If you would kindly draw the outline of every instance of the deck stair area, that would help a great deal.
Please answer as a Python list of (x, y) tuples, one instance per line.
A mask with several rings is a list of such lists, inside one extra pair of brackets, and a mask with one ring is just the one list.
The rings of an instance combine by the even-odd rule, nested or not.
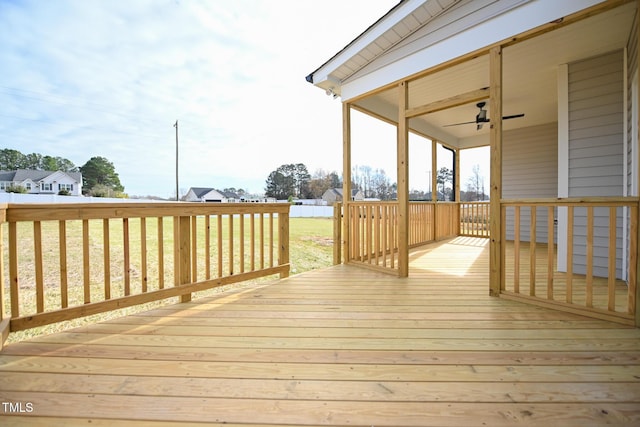
[(191, 301), (6, 346), (0, 354), (0, 400), (6, 409), (0, 411), (0, 426), (92, 425), (101, 426), (245, 425), (466, 426), (559, 425), (565, 426), (640, 425), (640, 329), (487, 295), (489, 252), (488, 239), (457, 237), (411, 250), (409, 278), (400, 278), (372, 270), (340, 265), (276, 280), (266, 285), (244, 286), (215, 297)]

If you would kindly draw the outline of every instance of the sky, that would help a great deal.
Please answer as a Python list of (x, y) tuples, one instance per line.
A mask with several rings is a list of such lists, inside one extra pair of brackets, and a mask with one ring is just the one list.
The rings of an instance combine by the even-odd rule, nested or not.
[[(95, 156), (103, 156), (113, 163), (127, 194), (137, 196), (175, 197), (176, 131), (174, 125), (178, 120), (178, 164), (180, 193), (184, 194), (190, 187), (241, 188), (256, 194), (263, 193), (268, 174), (283, 164), (304, 163), (312, 175), (317, 169), (342, 172), (341, 103), (304, 80), (307, 76), (398, 3), (394, 0), (326, 0), (320, 3), (304, 0), (51, 0), (0, 0), (0, 130), (3, 148), (67, 158), (79, 167)], [(395, 128), (355, 113), (353, 163), (383, 169), (395, 181)], [(425, 162), (412, 170), (411, 186), (423, 189), (427, 184)], [(415, 153), (428, 144), (414, 143)]]

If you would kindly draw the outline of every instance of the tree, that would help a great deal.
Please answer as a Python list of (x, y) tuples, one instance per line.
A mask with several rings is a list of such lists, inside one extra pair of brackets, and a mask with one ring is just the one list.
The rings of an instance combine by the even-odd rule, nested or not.
[(278, 199), (287, 199), (290, 197), (308, 198), (309, 194), (309, 187), (310, 175), (305, 165), (301, 163), (296, 164), (288, 164), (282, 165), (275, 171), (271, 172), (266, 182), (265, 195), (269, 197), (274, 197)]
[(352, 170), (352, 188), (355, 190), (361, 190), (364, 194), (364, 198), (378, 198), (382, 200), (389, 200), (393, 197), (397, 187), (395, 184), (392, 184), (383, 169), (373, 169), (369, 166), (355, 166)]
[(0, 149), (0, 170), (16, 170), (20, 169), (39, 170), (52, 171), (77, 172), (78, 168), (68, 159), (60, 157), (54, 157), (37, 153), (24, 154), (17, 150), (9, 149)]
[[(442, 186), (441, 188), (442, 200), (453, 200), (452, 194), (453, 184), (453, 171), (452, 171), (446, 167), (443, 167), (438, 171), (436, 180), (438, 184)], [(447, 187), (447, 183), (451, 183), (451, 187)]]
[(473, 173), (471, 177), (469, 177), (467, 184), (467, 193), (474, 193), (472, 201), (485, 200), (484, 187), (484, 177), (481, 175), (480, 166), (477, 164), (473, 166), (472, 173)]
[(25, 169), (26, 159), (24, 154), (17, 150), (11, 149), (0, 149), (0, 170), (8, 170), (6, 171), (21, 169)]
[(93, 157), (82, 166), (79, 168), (83, 179), (83, 193), (89, 194), (94, 187), (101, 185), (111, 190), (116, 193), (122, 193), (125, 188), (121, 185), (119, 177), (112, 162), (105, 158), (97, 156), (99, 157)]
[(77, 172), (78, 168), (69, 160), (65, 158), (59, 157), (43, 156), (41, 163), (41, 169), (43, 170), (52, 171)]
[(295, 192), (295, 185), (293, 177), (289, 176), (286, 176), (280, 172), (276, 171), (272, 171), (266, 181), (265, 195), (268, 197), (272, 197), (281, 200), (288, 199)]

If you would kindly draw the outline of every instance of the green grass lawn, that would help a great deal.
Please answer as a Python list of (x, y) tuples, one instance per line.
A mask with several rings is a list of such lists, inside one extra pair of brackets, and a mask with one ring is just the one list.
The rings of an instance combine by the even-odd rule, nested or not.
[[(292, 275), (311, 270), (331, 266), (333, 257), (332, 234), (333, 228), (332, 218), (290, 218), (290, 262)], [(59, 275), (57, 267), (59, 263), (58, 232), (57, 222), (43, 222), (43, 263), (45, 271), (45, 310), (57, 309), (60, 303)], [(31, 224), (18, 224), (20, 272), (20, 303), (22, 315), (34, 312), (35, 302), (33, 255), (34, 248)], [(83, 304), (82, 271), (82, 243), (81, 222), (72, 220), (67, 227), (69, 292), (69, 305)], [(36, 335), (45, 334), (155, 308), (165, 304), (178, 302), (176, 298), (141, 305), (10, 334), (9, 342), (23, 340)], [(103, 277), (102, 229), (100, 224), (91, 224), (89, 236), (91, 257), (90, 269), (92, 278), (92, 301), (104, 294)], [(110, 236), (112, 241), (110, 250), (112, 267), (112, 299), (122, 295), (122, 262), (121, 223), (115, 223), (111, 228)], [(149, 290), (158, 288), (152, 283), (157, 275), (157, 244), (152, 241), (157, 234), (156, 221), (147, 221), (148, 253)], [(140, 259), (140, 221), (131, 219), (129, 226), (132, 260)], [(230, 289), (273, 280), (277, 275), (195, 293), (194, 299), (209, 296)], [(140, 292), (140, 276), (136, 263), (132, 262), (132, 295)], [(172, 248), (173, 242), (172, 221), (166, 220), (163, 228), (165, 245)], [(169, 255), (165, 255), (166, 286), (173, 286), (173, 266)], [(5, 313), (10, 313), (8, 263), (5, 261)], [(5, 228), (3, 235), (5, 240), (5, 260), (7, 260), (7, 233)], [(198, 280), (203, 280), (203, 269), (199, 267)], [(233, 227), (237, 236), (239, 232), (237, 221)], [(198, 241), (203, 243), (204, 239), (199, 232)], [(223, 229), (223, 235), (226, 240), (227, 230)], [(211, 246), (217, 243), (212, 236)], [(249, 231), (245, 224), (245, 236)], [(245, 260), (249, 256), (245, 248)], [(204, 264), (202, 258), (198, 264)], [(212, 253), (211, 258), (217, 257)]]

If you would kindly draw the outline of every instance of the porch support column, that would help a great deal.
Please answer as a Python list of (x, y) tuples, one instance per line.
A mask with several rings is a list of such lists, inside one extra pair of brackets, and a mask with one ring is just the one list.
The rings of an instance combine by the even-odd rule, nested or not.
[[(431, 184), (432, 190), (431, 199), (433, 202), (437, 202), (437, 140), (432, 140), (432, 171), (431, 177), (430, 177), (432, 185)], [(436, 222), (434, 221), (434, 227)]]
[(501, 216), (502, 176), (502, 49), (501, 45), (491, 49), (489, 54), (490, 60), (490, 97), (489, 104), (491, 115), (494, 119), (490, 125), (490, 252), (490, 296), (500, 296), (502, 280), (502, 255)]
[(343, 263), (347, 264), (351, 258), (350, 247), (350, 214), (349, 214), (351, 199), (351, 108), (350, 104), (345, 102), (342, 106), (343, 142), (343, 198), (342, 203), (343, 207), (342, 230), (342, 243)]
[[(637, 260), (635, 279), (635, 283), (629, 286), (635, 286), (635, 303), (632, 308), (635, 312), (635, 326), (640, 328), (640, 273), (640, 256), (636, 256)], [(636, 0), (636, 52), (640, 52), (640, 27), (638, 24), (640, 17), (640, 0)], [(638, 145), (640, 145), (640, 113), (638, 117), (637, 129), (638, 133), (637, 137)], [(638, 146), (634, 147), (636, 150), (637, 156), (635, 160), (640, 165), (640, 150)], [(637, 241), (640, 242), (640, 227), (636, 223)], [(638, 97), (631, 102), (636, 102), (639, 107), (640, 105), (640, 91), (638, 91)], [(638, 182), (636, 188), (640, 189), (640, 174), (638, 174)], [(631, 228), (633, 231), (633, 223)]]
[(405, 81), (399, 84), (399, 109), (397, 135), (397, 182), (398, 204), (398, 273), (399, 277), (408, 277), (409, 263), (409, 242), (408, 238), (409, 234), (409, 185), (408, 180), (409, 156), (408, 141), (409, 137), (408, 132), (408, 119), (406, 116), (406, 112), (408, 105), (408, 82)]
[(460, 156), (461, 150), (457, 148), (454, 148), (454, 167), (455, 171), (454, 178), (455, 185), (454, 192), (454, 198), (455, 202), (460, 203), (460, 190), (461, 186), (460, 179)]

